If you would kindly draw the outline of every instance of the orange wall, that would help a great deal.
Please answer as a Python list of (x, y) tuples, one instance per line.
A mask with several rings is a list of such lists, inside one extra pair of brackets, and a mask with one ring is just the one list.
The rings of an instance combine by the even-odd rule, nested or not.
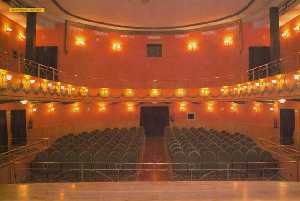
[(289, 37), (285, 39), (282, 38), (281, 47), (281, 52), (282, 58), (286, 58), (287, 62), (285, 62), (285, 67), (287, 72), (298, 70), (299, 70), (300, 64), (300, 31), (298, 31), (294, 30), (296, 26), (299, 26), (299, 30), (300, 28), (300, 16), (298, 16), (285, 25), (281, 28), (282, 34), (283, 32), (287, 32), (289, 33)]
[[(129, 36), (124, 38), (115, 33), (109, 33), (105, 34), (90, 30), (71, 27), (68, 38), (69, 50), (68, 54), (64, 54), (63, 43), (63, 38), (64, 24), (58, 24), (54, 29), (39, 29), (37, 36), (37, 45), (59, 45), (59, 69), (66, 73), (61, 74), (61, 79), (74, 83), (78, 83), (82, 85), (97, 87), (105, 86), (114, 87), (140, 87), (151, 86), (152, 80), (164, 80), (159, 86), (185, 86), (188, 84), (184, 80), (190, 80), (189, 84), (195, 86), (213, 86), (240, 81), (241, 74), (245, 74), (248, 66), (248, 47), (256, 45), (269, 45), (268, 27), (254, 28), (256, 27), (250, 23), (243, 25), (243, 42), (242, 44), (239, 35), (239, 27), (218, 29), (213, 32), (204, 34), (199, 32), (190, 33), (188, 37), (182, 38), (177, 38), (173, 35), (161, 35), (161, 39), (150, 39), (146, 36), (142, 35)], [(163, 58), (150, 58), (146, 57), (146, 43), (159, 43), (163, 44)], [(187, 52), (187, 41), (194, 40), (198, 41), (199, 47), (197, 52)], [(232, 35), (234, 39), (234, 45), (230, 47), (225, 47), (223, 43), (224, 36)], [(120, 41), (122, 44), (122, 52), (112, 52), (111, 47), (113, 41)], [(84, 47), (76, 46), (74, 41), (77, 36), (85, 37), (86, 44)], [(79, 74), (77, 78), (69, 75)], [(240, 47), (244, 47), (242, 53)], [(221, 78), (215, 79), (216, 75)]]
[[(13, 57), (13, 51), (16, 51), (19, 57), (24, 57), (24, 53), (25, 41), (19, 39), (18, 34), (20, 33), (24, 34), (24, 28), (13, 21), (0, 14), (0, 29), (1, 27), (0, 34), (0, 68), (4, 69), (8, 69), (14, 71), (18, 71), (18, 59), (14, 58)], [(9, 32), (4, 31), (5, 27), (9, 27), (13, 31)]]

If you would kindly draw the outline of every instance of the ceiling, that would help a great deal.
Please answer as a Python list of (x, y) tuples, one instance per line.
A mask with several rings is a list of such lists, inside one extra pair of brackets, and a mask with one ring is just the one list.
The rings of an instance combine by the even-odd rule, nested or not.
[(278, 5), (283, 0), (84, 0), (22, 0), (31, 6), (38, 7), (45, 7), (47, 12), (43, 15), (53, 20), (62, 21), (66, 19), (71, 21), (109, 29), (132, 31), (164, 31), (191, 30), (209, 26), (232, 22), (240, 19), (249, 20), (255, 16), (267, 14), (270, 6)]

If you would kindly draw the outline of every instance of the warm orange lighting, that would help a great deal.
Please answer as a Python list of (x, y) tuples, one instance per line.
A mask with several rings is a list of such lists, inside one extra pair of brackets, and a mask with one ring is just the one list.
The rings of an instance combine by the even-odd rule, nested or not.
[(24, 36), (23, 32), (19, 32), (17, 38), (19, 39), (17, 40), (24, 41), (26, 39), (25, 34)]
[(73, 108), (72, 107), (73, 112), (79, 112), (80, 110), (79, 103), (74, 103)]
[(4, 32), (12, 32), (13, 30), (9, 25), (5, 24), (3, 28)]
[(186, 93), (186, 89), (180, 88), (178, 89), (176, 89), (175, 92), (175, 96), (178, 97), (182, 97), (186, 96), (187, 92)]
[(134, 103), (132, 102), (127, 102), (127, 111), (129, 112), (133, 112), (134, 110)]
[(120, 42), (113, 42), (112, 45), (112, 49), (114, 52), (118, 52), (122, 50), (122, 46)]
[(213, 112), (214, 110), (214, 102), (208, 102), (207, 105), (207, 111), (209, 112)]
[(135, 93), (133, 89), (125, 89), (124, 92), (124, 96), (127, 97), (132, 97), (136, 94)]
[(283, 98), (279, 99), (278, 102), (282, 104), (286, 103), (287, 100)]
[(101, 88), (99, 91), (99, 95), (102, 97), (109, 97), (110, 95), (110, 89), (108, 88)]
[(150, 94), (151, 97), (156, 97), (160, 96), (161, 92), (160, 89), (151, 89)]
[(34, 84), (36, 81), (37, 80), (31, 79), (30, 82), (30, 84)]
[(50, 103), (48, 106), (48, 112), (54, 112), (55, 111), (55, 107), (54, 107), (53, 103)]
[(256, 102), (255, 104), (254, 102), (253, 110), (256, 112), (260, 112), (261, 110), (261, 104)]
[(197, 41), (191, 41), (189, 42), (188, 42), (187, 46), (187, 50), (190, 51), (196, 51), (198, 49), (198, 45)]
[(185, 112), (187, 109), (187, 102), (180, 102), (179, 105), (179, 111), (181, 112)]
[(290, 37), (290, 31), (288, 30), (286, 30), (281, 34), (282, 38), (286, 39)]
[(98, 104), (99, 109), (98, 107), (99, 111), (100, 112), (105, 112), (107, 108), (106, 105), (107, 104), (103, 102), (101, 102), (99, 103)]
[(8, 74), (6, 76), (6, 80), (9, 81), (11, 81), (13, 77), (12, 75)]
[(300, 24), (299, 24), (295, 26), (294, 29), (295, 32), (300, 32)]
[(224, 42), (224, 46), (232, 46), (234, 42), (233, 40), (233, 36), (225, 36), (224, 39), (223, 44)]
[(277, 84), (277, 80), (272, 80), (272, 82), (271, 80), (272, 84)]
[(77, 36), (75, 39), (75, 45), (80, 46), (85, 46), (86, 45), (86, 41), (84, 37), (80, 36)]
[(238, 104), (236, 103), (231, 103), (231, 104), (230, 108), (232, 112), (237, 112), (238, 110)]
[(274, 107), (270, 107), (269, 109), (272, 113), (274, 111)]
[(209, 89), (210, 88), (201, 88), (200, 91), (200, 95), (203, 96), (208, 96), (210, 92)]
[(295, 74), (294, 77), (295, 80), (300, 80), (300, 75), (299, 74)]
[(20, 103), (24, 105), (28, 104), (29, 101), (27, 100), (21, 100)]

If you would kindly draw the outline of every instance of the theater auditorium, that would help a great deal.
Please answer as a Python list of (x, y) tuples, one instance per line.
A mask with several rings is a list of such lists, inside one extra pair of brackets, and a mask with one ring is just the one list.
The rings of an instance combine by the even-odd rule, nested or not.
[(300, 0), (73, 0), (0, 0), (0, 201), (175, 201), (300, 201)]

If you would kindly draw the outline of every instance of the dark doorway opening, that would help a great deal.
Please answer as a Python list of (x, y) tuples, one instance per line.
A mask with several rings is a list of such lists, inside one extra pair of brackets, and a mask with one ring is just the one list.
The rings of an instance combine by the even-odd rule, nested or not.
[(280, 143), (284, 145), (288, 145), (293, 144), (293, 137), (295, 126), (295, 113), (294, 109), (280, 109)]
[(145, 135), (148, 137), (155, 136), (159, 136), (163, 135), (165, 127), (169, 125), (169, 108), (166, 106), (156, 106), (154, 107), (141, 107), (140, 122), (140, 126), (144, 127), (145, 131)]
[(7, 151), (8, 149), (8, 137), (7, 124), (6, 111), (4, 110), (0, 110), (0, 153), (3, 152)]
[(11, 113), (11, 124), (12, 140), (12, 144), (15, 145), (25, 145), (27, 142), (26, 122), (26, 110), (12, 110)]

